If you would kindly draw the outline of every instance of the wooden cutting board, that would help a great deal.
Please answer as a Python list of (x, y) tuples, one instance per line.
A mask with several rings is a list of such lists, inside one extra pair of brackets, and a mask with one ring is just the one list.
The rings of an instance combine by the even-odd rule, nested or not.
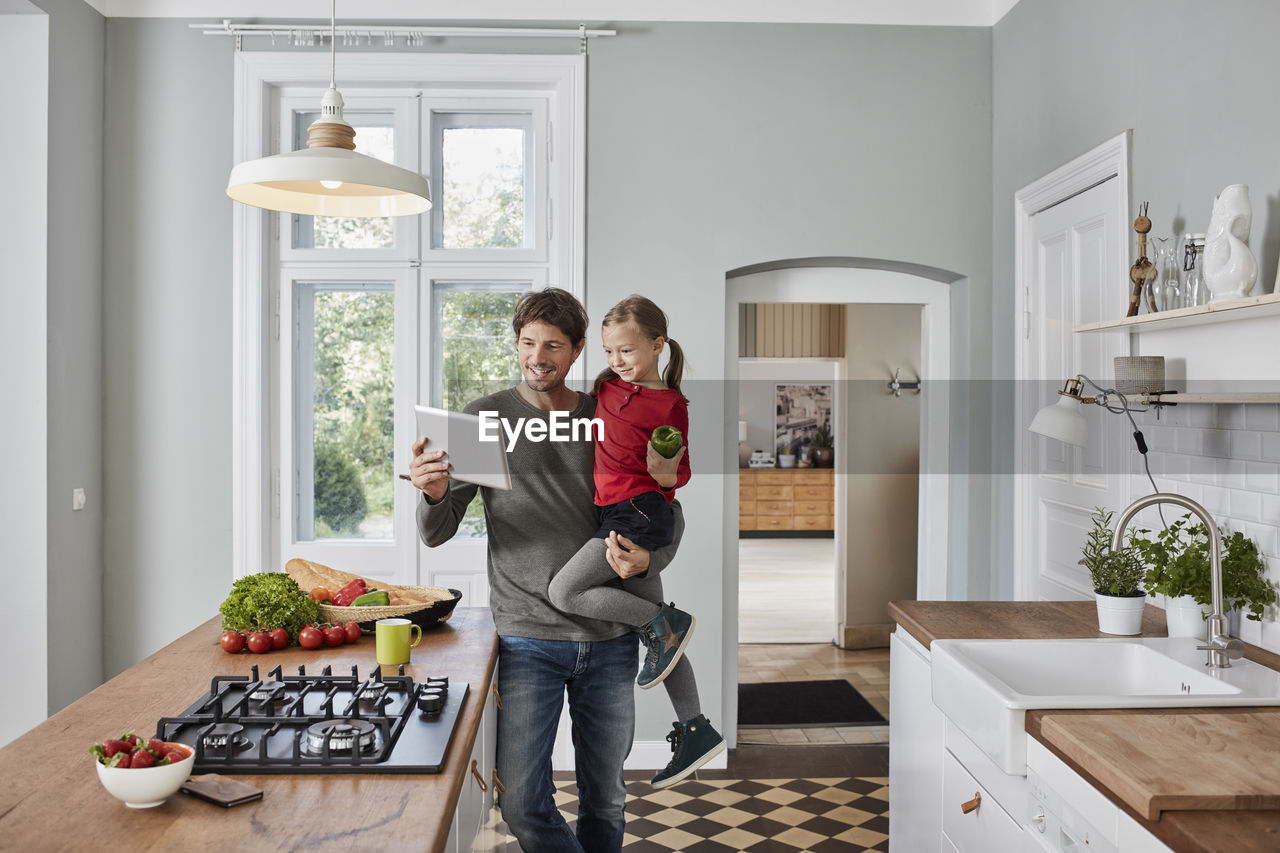
[(1165, 810), (1280, 809), (1280, 715), (1273, 710), (1224, 710), (1220, 712), (1164, 713), (1155, 710), (1127, 713), (1045, 715), (1041, 725), (1041, 737), (1064, 752), (1137, 812), (1154, 821)]

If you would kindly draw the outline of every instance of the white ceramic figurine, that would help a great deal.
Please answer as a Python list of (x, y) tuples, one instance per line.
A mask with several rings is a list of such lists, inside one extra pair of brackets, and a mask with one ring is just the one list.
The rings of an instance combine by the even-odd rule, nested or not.
[(1209, 226), (1206, 234), (1204, 254), (1204, 281), (1211, 294), (1211, 302), (1242, 298), (1251, 292), (1258, 274), (1257, 262), (1247, 244), (1250, 234), (1252, 213), (1247, 184), (1234, 184), (1226, 187), (1215, 199)]

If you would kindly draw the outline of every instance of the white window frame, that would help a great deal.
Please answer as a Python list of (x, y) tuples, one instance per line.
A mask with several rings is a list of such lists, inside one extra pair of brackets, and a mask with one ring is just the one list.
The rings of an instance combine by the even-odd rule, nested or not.
[[(273, 453), (272, 422), (280, 423), (280, 394), (273, 394), (273, 374), (282, 367), (274, 356), (281, 331), (281, 288), (274, 285), (281, 272), (279, 241), (282, 215), (239, 204), (233, 204), (232, 489), (232, 572), (235, 579), (260, 570), (280, 570), (291, 554), (275, 537), (280, 529), (281, 490), (273, 475)], [(544, 266), (546, 280), (583, 298), (585, 265), (585, 57), (578, 55), (456, 55), (361, 53), (345, 55), (339, 65), (338, 83), (352, 109), (364, 106), (352, 95), (358, 90), (417, 89), (424, 97), (481, 98), (502, 91), (545, 95), (551, 140), (544, 179), (555, 220), (566, 225), (552, 229)], [(279, 100), (283, 92), (322, 90), (329, 77), (329, 58), (318, 53), (236, 52), (234, 69), (233, 162), (240, 163), (280, 150)], [(397, 558), (395, 577), (411, 582), (420, 572), (411, 502), (399, 500), (396, 511), (397, 541), (405, 553)], [(423, 366), (417, 342), (408, 358), (400, 358), (400, 335), (397, 339), (397, 387), (414, 387)], [(397, 287), (397, 317), (419, 318), (419, 286)], [(395, 420), (397, 454), (406, 451), (415, 428), (399, 404)], [(490, 251), (482, 264), (470, 265), (468, 278), (492, 279), (493, 255)], [(320, 262), (299, 278), (334, 280)], [(416, 258), (392, 263), (415, 277)], [(399, 366), (406, 361), (416, 377), (402, 381)], [(392, 272), (381, 267), (371, 274), (386, 279)], [(506, 276), (528, 275), (508, 268)]]

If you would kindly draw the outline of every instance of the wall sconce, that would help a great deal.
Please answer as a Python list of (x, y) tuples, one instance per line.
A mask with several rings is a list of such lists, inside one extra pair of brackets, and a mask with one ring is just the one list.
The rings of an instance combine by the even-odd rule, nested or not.
[[(1098, 405), (1113, 413), (1123, 413), (1128, 417), (1133, 428), (1133, 437), (1140, 453), (1145, 457), (1147, 450), (1144, 437), (1134, 422), (1126, 395), (1114, 388), (1104, 389), (1086, 376), (1080, 374), (1068, 380), (1059, 392), (1059, 399), (1039, 410), (1028, 427), (1030, 431), (1080, 447), (1087, 447), (1088, 427), (1086, 419), (1079, 409), (1079, 405), (1090, 404)], [(1083, 387), (1086, 382), (1098, 391), (1096, 396), (1083, 396)], [(1149, 405), (1161, 405), (1160, 401), (1150, 401)]]
[[(1159, 492), (1150, 471), (1147, 446), (1143, 434), (1136, 426), (1125, 394), (1113, 388), (1106, 390), (1081, 373), (1068, 380), (1059, 394), (1059, 399), (1039, 410), (1029, 426), (1029, 431), (1083, 448), (1087, 445), (1088, 433), (1087, 421), (1079, 409), (1079, 405), (1090, 404), (1098, 405), (1113, 413), (1124, 413), (1128, 418), (1133, 429), (1132, 435), (1143, 462), (1145, 472), (1154, 492)], [(1177, 405), (1152, 398), (1156, 394), (1173, 392), (1153, 392), (1144, 395), (1144, 403), (1150, 406)], [(1097, 389), (1097, 396), (1083, 396), (1084, 382)]]

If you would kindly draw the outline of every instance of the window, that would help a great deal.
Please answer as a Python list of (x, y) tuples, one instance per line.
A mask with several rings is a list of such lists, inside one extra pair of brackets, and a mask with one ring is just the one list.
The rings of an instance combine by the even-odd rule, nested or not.
[(432, 405), (457, 411), (470, 401), (518, 383), (521, 377), (515, 354), (511, 321), (515, 305), (522, 294), (530, 289), (529, 284), (435, 282), (433, 286), (434, 354), (432, 361), (435, 373), (432, 385)]
[(445, 249), (509, 249), (533, 247), (534, 186), (532, 113), (457, 113), (435, 113), (433, 125), (433, 173), (440, 176), (438, 202), (433, 209), (433, 246)]
[(295, 285), (297, 325), (294, 422), (295, 426), (296, 537), (300, 541), (353, 539), (390, 540), (394, 538), (393, 510), (394, 402), (394, 285), (387, 283), (328, 284), (306, 282)]
[[(582, 295), (584, 63), (581, 56), (460, 56), (366, 53), (343, 72), (344, 115), (357, 129), (357, 150), (427, 174), (433, 191), (433, 213), (417, 217), (350, 219), (292, 216), (235, 205), (237, 316), (235, 479), (235, 571), (238, 576), (300, 557), (388, 581), (458, 587), (478, 607), (487, 603), (482, 513), (474, 504), (462, 536), (430, 552), (418, 542), (414, 518), (419, 493), (397, 477), (407, 470), (416, 429), (413, 405), (424, 402), (451, 408), (520, 381), (509, 318), (521, 293), (552, 283)], [(237, 53), (238, 160), (269, 154), (272, 126), (281, 128), (281, 147), (302, 146), (329, 77), (327, 56), (244, 51)]]
[[(471, 401), (517, 384), (521, 377), (514, 347), (511, 319), (520, 296), (531, 288), (529, 284), (435, 282), (432, 289), (433, 356), (432, 406), (458, 411)], [(469, 506), (460, 526), (459, 535), (475, 538), (484, 536), (486, 531), (481, 499)]]

